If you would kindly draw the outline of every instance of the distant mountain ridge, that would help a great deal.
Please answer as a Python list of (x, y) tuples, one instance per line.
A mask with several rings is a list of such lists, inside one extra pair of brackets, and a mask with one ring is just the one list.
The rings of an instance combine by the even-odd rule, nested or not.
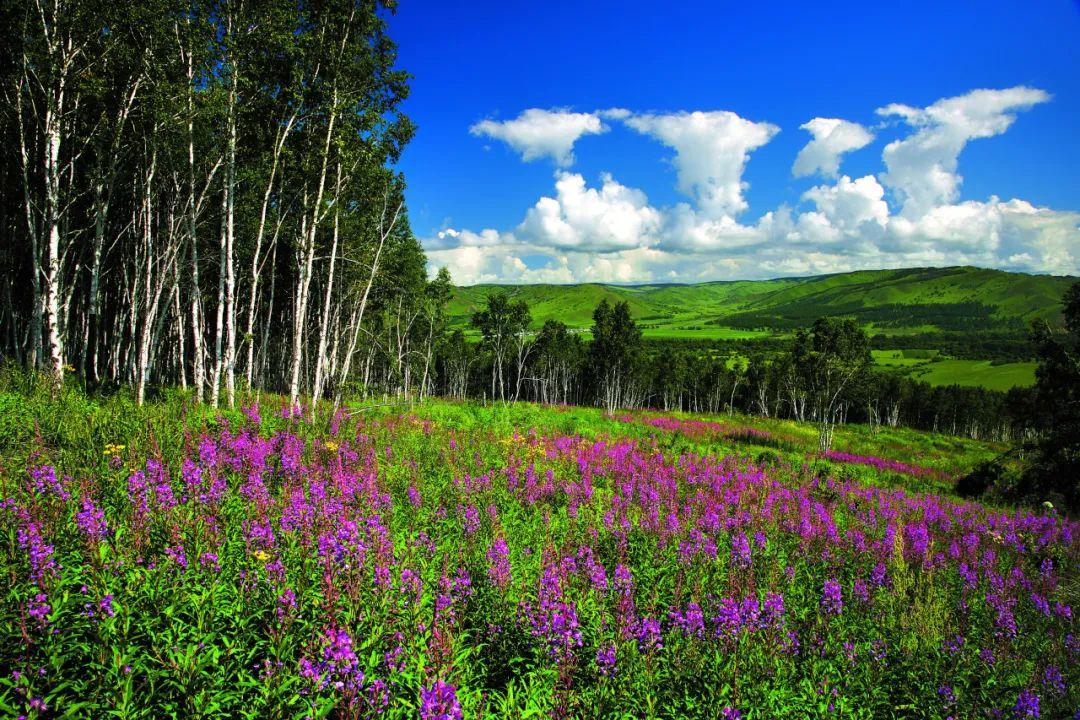
[(456, 288), (449, 307), (452, 327), (464, 327), (487, 295), (500, 290), (529, 302), (535, 326), (555, 318), (574, 328), (588, 328), (593, 310), (601, 300), (628, 302), (632, 314), (650, 335), (692, 335), (694, 331), (718, 327), (777, 332), (804, 326), (823, 315), (852, 316), (871, 331), (887, 334), (950, 331), (1021, 331), (1036, 317), (1059, 325), (1062, 294), (1078, 278), (1020, 273), (963, 266), (959, 267), (859, 271), (816, 276), (753, 281), (718, 281), (695, 284), (662, 284), (618, 285), (594, 283), (567, 285), (479, 285)]

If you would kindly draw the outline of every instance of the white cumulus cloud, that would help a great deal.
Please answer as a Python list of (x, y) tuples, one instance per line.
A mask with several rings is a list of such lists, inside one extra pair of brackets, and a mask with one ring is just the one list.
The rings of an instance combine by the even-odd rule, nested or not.
[(516, 233), (519, 237), (556, 248), (589, 250), (601, 252), (651, 245), (662, 220), (660, 212), (650, 206), (646, 195), (639, 190), (621, 185), (608, 174), (602, 176), (600, 189), (588, 188), (582, 175), (562, 172), (557, 175), (555, 197), (542, 197), (527, 213)]
[(792, 168), (792, 173), (797, 177), (803, 177), (819, 173), (826, 176), (835, 177), (839, 169), (840, 159), (843, 154), (863, 148), (874, 140), (874, 136), (860, 124), (840, 119), (816, 117), (799, 127), (809, 132), (814, 138), (798, 153)]
[(624, 120), (628, 126), (659, 141), (675, 150), (674, 164), (677, 169), (679, 190), (694, 200), (699, 210), (712, 217), (734, 216), (748, 208), (742, 193), (747, 186), (742, 177), (750, 153), (769, 142), (779, 131), (778, 127), (766, 122), (753, 122), (728, 111), (696, 111), (660, 115), (652, 114), (631, 115)]
[[(1015, 120), (1017, 112), (1048, 100), (1046, 92), (1025, 87), (1002, 90), (979, 90), (920, 108), (895, 104), (878, 109), (880, 115), (899, 118), (912, 129), (907, 136), (889, 144), (883, 152), (884, 172), (854, 178), (838, 173), (841, 156), (873, 140), (864, 127), (839, 119), (816, 118), (802, 126), (814, 136), (795, 161), (794, 174), (819, 174), (834, 177), (802, 193), (799, 209), (784, 205), (760, 214), (755, 222), (735, 219), (746, 207), (742, 177), (751, 151), (767, 143), (779, 130), (769, 123), (755, 123), (728, 112), (686, 112), (658, 115), (611, 108), (590, 117), (620, 121), (674, 149), (679, 189), (694, 201), (654, 207), (642, 190), (622, 184), (607, 172), (591, 187), (580, 173), (556, 171), (553, 190), (541, 196), (512, 229), (445, 229), (424, 240), (431, 270), (447, 265), (457, 283), (680, 282), (815, 274), (862, 269), (969, 264), (1033, 272), (1080, 274), (1080, 212), (1039, 207), (1023, 199), (959, 200), (958, 157), (968, 140), (1003, 134)], [(574, 130), (562, 144), (513, 142), (525, 158), (548, 156), (569, 163), (574, 141), (584, 133)], [(497, 125), (506, 136), (525, 137), (521, 130), (505, 130), (512, 122)], [(894, 196), (900, 202), (898, 213), (888, 202)]]
[(885, 226), (889, 217), (889, 209), (884, 199), (885, 192), (875, 176), (869, 175), (852, 181), (848, 176), (841, 176), (835, 184), (814, 187), (803, 194), (803, 199), (814, 203), (818, 214), (839, 231), (844, 232), (856, 232), (865, 230), (865, 224), (870, 223), (876, 225), (880, 228)]
[(908, 137), (889, 143), (882, 154), (887, 171), (881, 176), (884, 184), (895, 191), (903, 205), (903, 214), (909, 217), (918, 217), (936, 207), (957, 200), (962, 179), (957, 168), (959, 154), (969, 140), (994, 136), (1005, 132), (1016, 119), (1015, 113), (1049, 100), (1050, 96), (1042, 90), (1020, 86), (1001, 90), (979, 89), (960, 96), (942, 99), (925, 108), (918, 108), (894, 103), (878, 109), (878, 115), (899, 117), (917, 130)]
[(607, 131), (597, 114), (572, 112), (567, 110), (547, 110), (534, 108), (523, 111), (517, 118), (501, 122), (489, 119), (477, 123), (470, 127), (470, 133), (476, 136), (486, 136), (506, 142), (527, 161), (548, 157), (561, 167), (567, 167), (574, 162), (573, 146), (582, 136), (601, 134)]

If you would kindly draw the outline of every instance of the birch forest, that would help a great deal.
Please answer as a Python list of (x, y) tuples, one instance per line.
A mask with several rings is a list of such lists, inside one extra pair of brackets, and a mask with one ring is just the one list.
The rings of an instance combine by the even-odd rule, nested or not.
[(198, 401), (232, 405), (244, 388), (333, 399), (360, 385), (404, 394), (427, 392), (433, 381), (434, 348), (451, 282), (444, 272), (429, 283), (422, 249), (410, 230), (402, 176), (392, 168), (415, 129), (400, 110), (411, 77), (397, 65), (396, 47), (386, 33), (392, 3), (363, 0), (179, 1), (10, 0), (0, 10), (5, 39), (0, 50), (3, 101), (0, 119), (0, 276), (15, 279), (0, 290), (0, 344), (3, 354), (61, 384), (65, 374), (77, 375), (89, 387), (131, 385), (140, 404), (159, 386), (191, 388)]

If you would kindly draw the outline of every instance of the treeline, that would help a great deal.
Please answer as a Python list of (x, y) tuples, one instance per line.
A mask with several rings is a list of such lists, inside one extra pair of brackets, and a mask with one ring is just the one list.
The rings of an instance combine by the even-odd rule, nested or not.
[(946, 332), (1005, 331), (1024, 332), (1024, 321), (1014, 317), (995, 318), (996, 307), (977, 302), (935, 303), (900, 303), (864, 306), (857, 303), (837, 304), (820, 303), (809, 299), (766, 311), (739, 313), (713, 319), (708, 323), (731, 327), (749, 329), (791, 330), (806, 326), (822, 315), (851, 317), (861, 324), (886, 328), (910, 327), (913, 318)]
[(1018, 388), (1008, 393), (959, 386), (937, 387), (875, 368), (870, 355), (871, 341), (852, 319), (823, 318), (798, 331), (791, 340), (764, 342), (644, 341), (627, 305), (601, 302), (594, 313), (590, 342), (558, 321), (548, 320), (537, 333), (530, 330), (531, 315), (526, 303), (497, 292), (473, 318), (474, 340), (459, 329), (447, 337), (438, 351), (439, 393), (459, 397), (599, 405), (609, 409), (633, 407), (708, 413), (737, 412), (820, 423), (823, 428), (823, 444), (828, 445), (830, 428), (844, 422), (904, 426), (977, 438), (1011, 440), (1031, 434), (1033, 391)]
[(409, 226), (401, 176), (391, 169), (415, 129), (399, 109), (408, 92), (408, 75), (396, 66), (396, 46), (386, 33), (390, 2), (373, 0), (148, 0), (125, 2), (12, 0), (0, 6), (0, 92), (0, 275), (0, 346), (4, 355), (60, 381), (69, 372), (91, 385), (131, 383), (140, 402), (156, 384), (192, 387), (199, 400), (233, 402), (238, 386), (338, 398), (358, 383), (404, 392), (425, 390), (451, 284), (445, 273), (429, 283), (423, 253)]
[(945, 356), (962, 359), (989, 360), (994, 363), (1006, 363), (1032, 361), (1036, 354), (1029, 332), (995, 330), (965, 333), (948, 332), (934, 333), (921, 333), (906, 335), (890, 335), (876, 334), (871, 337), (871, 344), (874, 349), (889, 350), (936, 350)]

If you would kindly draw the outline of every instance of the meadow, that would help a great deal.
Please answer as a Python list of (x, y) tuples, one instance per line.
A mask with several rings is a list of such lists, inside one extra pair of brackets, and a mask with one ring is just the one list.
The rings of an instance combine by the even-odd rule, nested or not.
[(813, 426), (735, 416), (701, 417), (519, 404), (490, 406), (432, 400), (415, 406), (366, 404), (312, 414), (272, 396), (248, 397), (238, 410), (213, 411), (174, 391), (139, 409), (124, 395), (92, 400), (74, 389), (55, 398), (10, 378), (0, 388), (0, 507), (6, 531), (0, 560), (8, 585), (0, 612), (0, 709), (6, 717), (173, 717), (581, 717), (864, 718), (1071, 717), (1080, 705), (1076, 627), (1080, 524), (1049, 509), (1039, 513), (967, 503), (953, 494), (955, 479), (1002, 447), (913, 431), (843, 427), (828, 458), (816, 455)]
[(1035, 372), (1037, 364), (1032, 362), (996, 363), (986, 360), (957, 359), (916, 351), (892, 350), (873, 350), (874, 362), (880, 367), (892, 369), (910, 378), (926, 382), (932, 386), (960, 385), (966, 387), (982, 387), (992, 390), (1007, 391), (1014, 387), (1029, 387), (1034, 385), (1036, 380)]
[(447, 311), (455, 326), (463, 327), (489, 294), (502, 290), (529, 303), (536, 328), (547, 319), (558, 319), (573, 328), (588, 328), (592, 311), (600, 301), (628, 302), (632, 316), (643, 325), (652, 324), (655, 337), (665, 337), (664, 332), (694, 326), (703, 338), (713, 337), (708, 325), (755, 330), (788, 330), (810, 324), (816, 317), (842, 315), (855, 316), (867, 329), (898, 335), (978, 325), (983, 329), (999, 329), (1011, 325), (1023, 328), (1034, 318), (1043, 318), (1055, 323), (1060, 319), (1060, 298), (1074, 278), (1034, 275), (970, 267), (861, 271), (809, 277), (751, 281), (727, 281), (692, 284), (616, 285), (599, 284), (555, 285), (480, 285), (455, 288)]
[[(993, 336), (1024, 344), (1029, 322), (1042, 318), (1055, 325), (1060, 323), (1060, 296), (1073, 279), (1045, 275), (1039, 276), (968, 267), (853, 272), (804, 278), (663, 285), (481, 285), (455, 288), (447, 309), (450, 329), (462, 329), (471, 340), (479, 340), (479, 332), (470, 326), (470, 319), (490, 294), (500, 291), (529, 304), (534, 331), (548, 320), (557, 320), (588, 341), (593, 309), (601, 302), (626, 302), (645, 339), (661, 341), (681, 340), (714, 342), (765, 340), (788, 343), (796, 329), (808, 327), (820, 316), (853, 317), (869, 335), (887, 339), (886, 347), (905, 347), (903, 338), (917, 338), (921, 344), (898, 350), (876, 350), (877, 364), (935, 386), (956, 385), (1006, 391), (1013, 387), (1028, 387), (1034, 383), (1034, 364), (1015, 357), (1003, 358), (977, 343)], [(949, 352), (958, 346), (968, 346), (964, 353)]]

